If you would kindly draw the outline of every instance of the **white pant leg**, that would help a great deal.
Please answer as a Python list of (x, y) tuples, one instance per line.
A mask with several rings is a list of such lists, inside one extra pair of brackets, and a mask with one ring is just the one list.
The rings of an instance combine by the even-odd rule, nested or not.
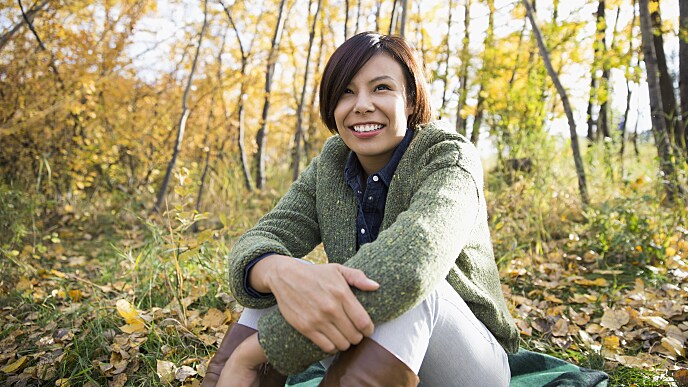
[(377, 325), (371, 338), (400, 359), (420, 376), (420, 386), (508, 386), (510, 379), (510, 372), (506, 353), (488, 329), (476, 318), (467, 305), (447, 282), (443, 281), (426, 299), (394, 320)]

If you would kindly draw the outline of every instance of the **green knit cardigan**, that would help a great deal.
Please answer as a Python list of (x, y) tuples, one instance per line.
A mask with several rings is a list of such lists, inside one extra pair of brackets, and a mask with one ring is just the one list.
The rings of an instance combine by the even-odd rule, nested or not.
[[(472, 144), (439, 121), (416, 128), (413, 140), (399, 163), (389, 188), (383, 220), (378, 239), (357, 249), (357, 203), (352, 190), (345, 181), (343, 171), (350, 151), (338, 135), (327, 140), (320, 155), (314, 159), (275, 207), (237, 241), (230, 254), (230, 287), (238, 302), (246, 307), (258, 309), (275, 305), (275, 298), (254, 298), (244, 290), (244, 268), (252, 260), (265, 253), (272, 252), (294, 257), (303, 257), (322, 242), (329, 261), (362, 270), (367, 276), (380, 284), (380, 289), (372, 292), (353, 291), (375, 324), (394, 319), (420, 302), (445, 278), (508, 352), (516, 352), (518, 345), (518, 333), (505, 303), (493, 254), (483, 193), (483, 174), (478, 152)], [(288, 324), (276, 308), (259, 319), (260, 343), (272, 365), (283, 374), (296, 374), (315, 362), (329, 356)], [(468, 209), (465, 203), (478, 203), (477, 218), (475, 208)]]

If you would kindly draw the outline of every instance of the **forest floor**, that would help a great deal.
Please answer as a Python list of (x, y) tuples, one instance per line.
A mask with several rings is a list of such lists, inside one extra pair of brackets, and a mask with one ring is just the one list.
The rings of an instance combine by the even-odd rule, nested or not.
[[(204, 375), (207, 361), (219, 344), (224, 332), (238, 316), (239, 309), (225, 287), (221, 256), (225, 249), (221, 243), (213, 250), (201, 251), (198, 261), (185, 263), (179, 274), (157, 254), (167, 254), (151, 245), (157, 243), (155, 233), (138, 226), (119, 231), (107, 230), (85, 231), (84, 227), (70, 225), (55, 229), (37, 250), (29, 245), (4, 264), (5, 273), (19, 273), (18, 267), (33, 267), (17, 277), (4, 275), (0, 300), (0, 382), (6, 385), (29, 385), (50, 382), (60, 386), (75, 385), (199, 385)], [(660, 265), (633, 266), (624, 263), (608, 264), (591, 250), (581, 255), (566, 252), (575, 249), (575, 237), (543, 246), (544, 253), (520, 257), (502, 270), (504, 292), (522, 335), (522, 347), (554, 355), (585, 367), (605, 370), (611, 377), (611, 385), (661, 386), (686, 385), (685, 341), (688, 336), (688, 265), (684, 259), (688, 246), (688, 234), (683, 230), (668, 237), (667, 259)], [(216, 231), (200, 238), (216, 238), (222, 231)]]
[[(131, 386), (152, 385), (197, 386), (203, 380), (208, 362), (229, 326), (238, 318), (241, 310), (227, 288), (225, 257), (235, 238), (251, 226), (280, 195), (278, 189), (236, 198), (233, 207), (243, 209), (231, 216), (219, 215), (217, 220), (188, 210), (183, 199), (160, 217), (137, 205), (104, 211), (93, 206), (78, 209), (69, 205), (29, 218), (42, 233), (0, 250), (0, 384), (14, 386), (48, 384), (63, 386)], [(556, 183), (539, 191), (533, 182), (488, 182), (486, 190), (494, 246), (507, 302), (521, 332), (521, 347), (555, 356), (581, 366), (608, 372), (611, 386), (688, 386), (685, 344), (688, 338), (688, 230), (683, 226), (688, 210), (664, 205), (656, 200), (661, 189), (638, 179), (584, 211), (574, 209), (575, 196), (558, 191)], [(308, 258), (321, 262), (325, 256), (319, 248)], [(177, 186), (175, 193), (183, 198), (189, 195)], [(192, 231), (192, 224), (199, 222), (201, 231)]]

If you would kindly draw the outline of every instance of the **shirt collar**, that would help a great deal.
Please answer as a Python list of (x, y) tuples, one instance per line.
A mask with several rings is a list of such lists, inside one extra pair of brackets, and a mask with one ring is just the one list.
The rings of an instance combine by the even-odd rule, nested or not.
[[(400, 143), (395, 149), (388, 163), (379, 171), (375, 174), (380, 177), (387, 187), (389, 187), (394, 173), (400, 161), (407, 149), (413, 137), (413, 129), (407, 129), (404, 137)], [(344, 169), (344, 176), (349, 185), (353, 187), (353, 181), (360, 176), (362, 176), (362, 167), (355, 153), (351, 151)]]

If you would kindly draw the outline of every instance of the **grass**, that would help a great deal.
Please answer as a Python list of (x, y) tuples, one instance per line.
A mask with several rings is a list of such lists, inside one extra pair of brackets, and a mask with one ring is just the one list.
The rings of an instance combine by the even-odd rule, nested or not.
[[(205, 364), (218, 345), (229, 322), (237, 319), (240, 309), (227, 290), (225, 258), (234, 240), (276, 202), (289, 183), (289, 170), (272, 170), (269, 188), (249, 196), (239, 185), (216, 179), (206, 197), (208, 215), (193, 212), (195, 186), (177, 186), (165, 217), (150, 216), (139, 202), (119, 202), (115, 209), (98, 200), (45, 210), (61, 214), (66, 221), (34, 228), (36, 211), (0, 204), (0, 212), (15, 216), (14, 235), (3, 240), (0, 264), (5, 277), (0, 284), (0, 367), (8, 367), (27, 355), (28, 361), (14, 372), (0, 372), (0, 383), (35, 382), (94, 386), (114, 382), (118, 375), (126, 375), (127, 385), (160, 385), (158, 362), (171, 362), (179, 369), (185, 366), (197, 371), (184, 382), (171, 378), (174, 386), (202, 379)], [(653, 177), (657, 168), (652, 163), (628, 162), (622, 177), (618, 170), (587, 162), (592, 204), (585, 209), (580, 203), (573, 164), (564, 145), (544, 144), (531, 173), (491, 171), (486, 174), (486, 194), (496, 256), (510, 292), (538, 303), (534, 310), (543, 314), (557, 305), (545, 300), (547, 294), (565, 301), (585, 290), (597, 293), (591, 322), (602, 317), (604, 307), (614, 307), (635, 285), (636, 278), (642, 278), (649, 290), (672, 282), (667, 270), (666, 250), (683, 240), (676, 236), (677, 227), (686, 222), (686, 209), (661, 204), (662, 190)], [(579, 339), (553, 337), (550, 332), (523, 336), (522, 346), (568, 360), (584, 367), (606, 370), (612, 385), (659, 386), (672, 385), (668, 363), (649, 369), (632, 368), (612, 361)], [(146, 321), (146, 330), (131, 335), (121, 332), (125, 323), (114, 304), (122, 298), (129, 301)], [(576, 285), (548, 288), (538, 281), (550, 281), (562, 269), (560, 281), (573, 274), (592, 280), (605, 277), (611, 285), (603, 289)], [(225, 322), (218, 326), (207, 322), (212, 310), (227, 311)], [(10, 200), (27, 208), (37, 207), (13, 190)], [(603, 148), (587, 148), (588, 160), (602, 160)], [(318, 261), (325, 260), (321, 245), (309, 258)], [(641, 353), (644, 348), (630, 345), (625, 354)], [(652, 148), (643, 147), (643, 159), (652, 158)], [(202, 227), (199, 234), (188, 230), (194, 221)], [(546, 265), (555, 258), (561, 262), (560, 270)], [(600, 270), (620, 270), (620, 274), (599, 274)], [(521, 267), (529, 275), (513, 275)], [(60, 329), (69, 331), (67, 336), (58, 336)], [(573, 304), (576, 312), (586, 305)], [(116, 367), (124, 367), (124, 372), (112, 372)], [(531, 323), (538, 315), (526, 317)]]

